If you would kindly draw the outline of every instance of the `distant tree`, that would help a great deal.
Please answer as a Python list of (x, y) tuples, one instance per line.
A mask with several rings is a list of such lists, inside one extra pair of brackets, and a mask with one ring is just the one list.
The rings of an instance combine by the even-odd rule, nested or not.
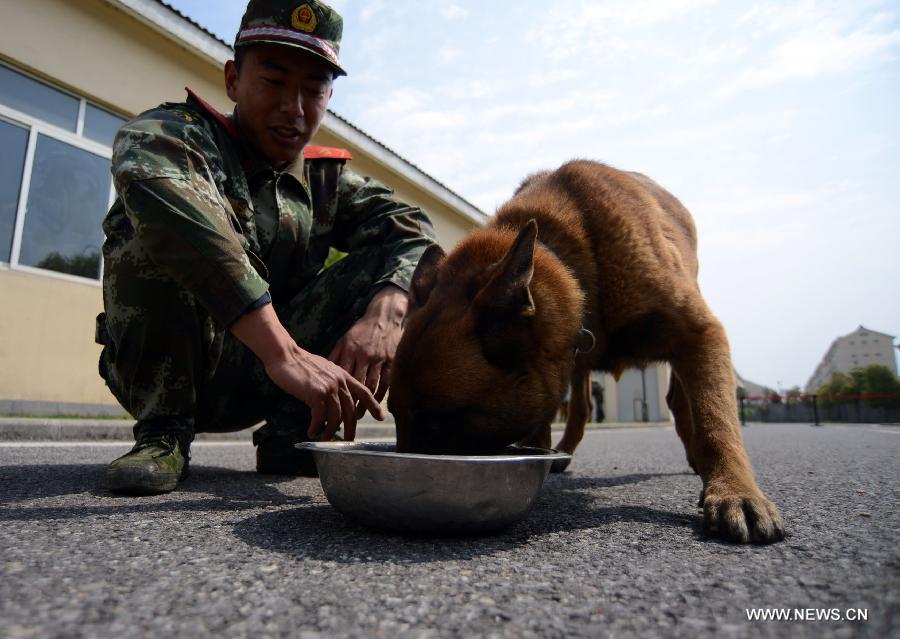
[(848, 374), (839, 371), (834, 373), (829, 381), (819, 386), (816, 392), (824, 403), (829, 404), (840, 401), (838, 398), (848, 395), (859, 393), (859, 388), (856, 384), (855, 380)]
[(798, 401), (802, 395), (802, 391), (799, 386), (794, 386), (786, 391), (786, 397), (788, 401)]
[[(858, 373), (863, 393), (873, 395), (900, 394), (900, 379), (886, 366), (874, 364), (851, 372)], [(885, 408), (897, 404), (899, 398), (878, 397), (866, 399), (869, 406)]]
[[(900, 394), (900, 379), (887, 367), (878, 364), (874, 364), (861, 368), (853, 369), (849, 374), (838, 372), (834, 373), (829, 381), (818, 388), (817, 393), (822, 396), (825, 402), (829, 402), (841, 397), (851, 395)], [(896, 398), (876, 398), (866, 400), (869, 405), (876, 406), (885, 406), (898, 402)]]
[(854, 374), (858, 372), (862, 382), (864, 392), (872, 394), (883, 393), (900, 393), (900, 379), (886, 366), (877, 364), (873, 364), (861, 369), (854, 370)]

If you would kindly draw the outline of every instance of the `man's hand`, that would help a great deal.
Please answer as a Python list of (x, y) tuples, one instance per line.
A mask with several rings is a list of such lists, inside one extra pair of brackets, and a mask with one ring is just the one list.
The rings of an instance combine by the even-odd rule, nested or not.
[(278, 387), (307, 404), (311, 411), (311, 420), (308, 432), (309, 437), (329, 441), (344, 422), (344, 439), (354, 440), (359, 404), (360, 416), (368, 409), (377, 420), (383, 420), (383, 411), (369, 390), (351, 375), (328, 360), (301, 349), (280, 322), (270, 303), (241, 317), (232, 327), (233, 334), (245, 344), (261, 359), (268, 375)]
[[(379, 291), (370, 302), (363, 317), (358, 320), (337, 343), (328, 358), (349, 373), (371, 391), (378, 402), (383, 399), (388, 389), (390, 378), (390, 370), (402, 332), (402, 323), (408, 309), (408, 297), (406, 292), (395, 286), (389, 285)], [(361, 404), (359, 416), (365, 411)]]

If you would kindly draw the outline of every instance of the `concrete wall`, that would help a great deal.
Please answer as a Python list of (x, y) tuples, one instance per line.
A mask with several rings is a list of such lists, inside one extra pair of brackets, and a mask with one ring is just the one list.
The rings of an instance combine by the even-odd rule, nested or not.
[[(29, 0), (25, 2), (4, 2), (0, 9), (0, 59), (121, 114), (131, 116), (164, 101), (183, 101), (187, 85), (219, 109), (228, 113), (232, 106), (225, 93), (221, 64), (155, 31), (114, 3), (98, 0)], [(100, 283), (82, 283), (54, 275), (14, 269), (0, 264), (0, 327), (0, 400), (107, 404), (115, 402), (95, 372), (99, 347), (93, 343), (94, 318), (102, 308)], [(440, 243), (449, 248), (478, 224), (431, 194), (426, 188), (402, 177), (324, 127), (313, 143), (350, 148), (355, 158), (350, 165), (358, 172), (376, 177), (395, 188), (398, 198), (423, 208), (432, 216)]]
[(0, 307), (0, 324), (3, 328), (0, 340), (0, 399), (100, 403), (114, 401), (97, 375), (97, 358), (101, 348), (93, 343), (94, 319), (103, 306), (99, 285), (76, 283), (55, 277), (38, 275), (1, 268), (0, 273), (0, 298), (5, 302)]

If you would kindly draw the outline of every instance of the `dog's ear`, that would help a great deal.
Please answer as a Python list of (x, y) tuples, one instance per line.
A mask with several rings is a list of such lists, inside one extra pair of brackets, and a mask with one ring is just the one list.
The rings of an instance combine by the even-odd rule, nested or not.
[(510, 317), (529, 317), (534, 315), (535, 311), (534, 301), (529, 287), (534, 273), (534, 253), (538, 227), (536, 222), (533, 218), (523, 226), (508, 252), (498, 264), (494, 267), (489, 279), (475, 297), (475, 303), (480, 307)]
[(531, 324), (528, 320), (535, 314), (535, 305), (529, 288), (534, 274), (534, 254), (537, 231), (537, 223), (531, 219), (522, 229), (503, 259), (493, 267), (487, 282), (477, 294), (474, 301), (477, 309), (478, 333), (484, 356), (488, 362), (504, 370), (517, 370), (527, 365), (532, 347)]
[(425, 251), (419, 261), (413, 275), (410, 287), (410, 311), (424, 306), (437, 281), (437, 274), (440, 266), (446, 257), (445, 251), (438, 244), (432, 244)]

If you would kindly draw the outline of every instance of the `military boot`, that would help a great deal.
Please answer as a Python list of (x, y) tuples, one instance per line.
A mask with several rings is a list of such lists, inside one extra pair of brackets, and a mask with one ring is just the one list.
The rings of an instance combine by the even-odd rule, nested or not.
[(108, 488), (113, 492), (134, 495), (152, 495), (170, 492), (189, 474), (190, 446), (190, 438), (184, 433), (174, 430), (144, 432), (137, 436), (137, 441), (132, 450), (110, 463), (107, 469)]
[(256, 447), (257, 472), (263, 474), (297, 475), (307, 477), (318, 477), (318, 472), (311, 451), (305, 450), (298, 450), (294, 445), (300, 442), (308, 441), (304, 428), (292, 428), (280, 427), (268, 422), (253, 433), (253, 442)]

